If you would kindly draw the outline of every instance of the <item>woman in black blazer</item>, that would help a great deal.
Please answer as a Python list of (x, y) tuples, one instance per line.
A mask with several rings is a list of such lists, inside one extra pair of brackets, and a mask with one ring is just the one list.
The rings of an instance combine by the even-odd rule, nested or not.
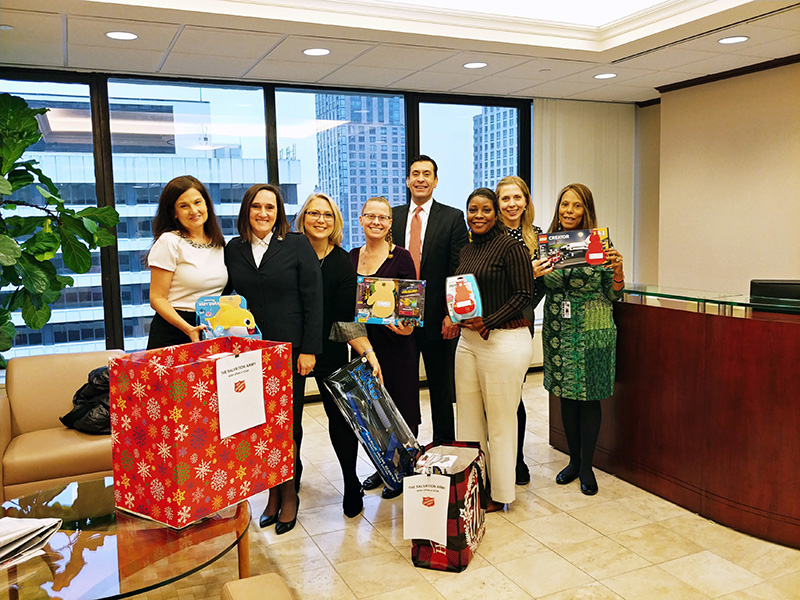
[(230, 241), (225, 248), (225, 260), (229, 277), (228, 290), (232, 289), (245, 298), (264, 339), (291, 343), (293, 359), (293, 407), (295, 454), (295, 478), (270, 490), (269, 500), (260, 520), (261, 528), (276, 523), (276, 534), (289, 532), (295, 526), (299, 500), (296, 492), (302, 468), (299, 458), (302, 435), (302, 419), (305, 378), (314, 368), (316, 355), (322, 351), (322, 279), (317, 256), (307, 238), (303, 234), (291, 233), (280, 191), (275, 185), (257, 184), (248, 189), (242, 200), (237, 225), (240, 236)]

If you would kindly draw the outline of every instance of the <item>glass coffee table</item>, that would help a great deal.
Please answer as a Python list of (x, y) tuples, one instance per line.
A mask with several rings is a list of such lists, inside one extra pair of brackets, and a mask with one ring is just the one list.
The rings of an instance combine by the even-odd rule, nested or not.
[(243, 501), (179, 531), (156, 522), (117, 511), (114, 506), (113, 478), (107, 478), (74, 483), (34, 493), (2, 503), (1, 516), (40, 518), (53, 517), (63, 519), (62, 527), (49, 541), (44, 554), (29, 560), (0, 573), (1, 589), (8, 589), (7, 594), (0, 594), (11, 599), (56, 597), (65, 600), (92, 600), (125, 598), (164, 586), (206, 567), (237, 547), (240, 579), (249, 576), (249, 551), (248, 528), (251, 516), (248, 501)]

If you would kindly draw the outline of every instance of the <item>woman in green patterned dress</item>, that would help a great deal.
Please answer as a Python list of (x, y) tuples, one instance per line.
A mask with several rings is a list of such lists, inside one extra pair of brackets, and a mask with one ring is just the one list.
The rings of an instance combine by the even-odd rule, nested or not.
[[(614, 381), (616, 333), (611, 303), (621, 298), (624, 285), (623, 258), (615, 248), (606, 251), (607, 261), (601, 266), (554, 270), (546, 258), (534, 262), (534, 277), (542, 277), (546, 294), (543, 325), (544, 387), (560, 399), (562, 418), (571, 461), (556, 477), (556, 483), (564, 485), (580, 478), (582, 493), (593, 496), (598, 490), (597, 481), (591, 467), (601, 421), (601, 400), (612, 396)], [(578, 183), (568, 185), (560, 192), (549, 232), (589, 229), (598, 227), (593, 197), (588, 187)]]

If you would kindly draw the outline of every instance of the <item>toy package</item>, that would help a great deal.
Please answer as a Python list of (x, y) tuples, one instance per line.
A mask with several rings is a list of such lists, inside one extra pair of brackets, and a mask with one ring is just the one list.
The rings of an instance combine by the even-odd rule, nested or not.
[(419, 445), (384, 386), (375, 378), (370, 365), (365, 358), (359, 357), (324, 380), (339, 408), (351, 427), (388, 488), (392, 490), (401, 489), (403, 477), (413, 473), (415, 461), (420, 452)]
[(482, 317), (483, 313), (480, 293), (476, 279), (473, 274), (465, 274), (447, 277), (446, 282), (446, 300), (448, 312), (450, 319), (454, 322), (464, 321), (474, 317)]
[(425, 281), (417, 280), (394, 279), (359, 276), (357, 280), (356, 311), (355, 321), (360, 323), (379, 324), (411, 325), (421, 327), (424, 323)]
[(261, 339), (262, 335), (256, 324), (254, 316), (247, 308), (246, 298), (233, 294), (232, 296), (208, 296), (199, 298), (196, 303), (197, 322), (206, 326), (204, 333), (204, 339), (208, 339), (233, 336), (257, 339)]
[(613, 247), (608, 232), (608, 228), (598, 228), (587, 230), (564, 231), (553, 233), (543, 233), (538, 236), (539, 253), (542, 258), (547, 258), (555, 269), (571, 268), (602, 265), (606, 260), (605, 251)]

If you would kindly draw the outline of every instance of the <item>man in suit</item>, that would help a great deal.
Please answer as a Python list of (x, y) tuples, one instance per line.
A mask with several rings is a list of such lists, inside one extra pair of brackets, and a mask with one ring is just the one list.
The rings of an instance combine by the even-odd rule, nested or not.
[(421, 155), (411, 159), (407, 179), (411, 202), (393, 208), (392, 235), (394, 243), (409, 249), (418, 271), (418, 278), (426, 280), (426, 301), (423, 327), (415, 329), (417, 346), (423, 357), (430, 395), (434, 444), (455, 440), (453, 403), (455, 399), (454, 366), (455, 338), (458, 332), (456, 327), (445, 323), (446, 310), (445, 293), (445, 281), (456, 269), (461, 248), (469, 241), (463, 211), (436, 202), (432, 196), (438, 182), (438, 167), (430, 156)]

